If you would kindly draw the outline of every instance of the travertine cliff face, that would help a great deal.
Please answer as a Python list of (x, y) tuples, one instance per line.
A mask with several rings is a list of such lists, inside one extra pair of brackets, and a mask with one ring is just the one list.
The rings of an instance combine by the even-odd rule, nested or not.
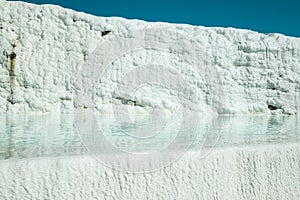
[[(214, 90), (219, 88), (222, 92), (215, 103), (211, 94), (219, 91), (209, 91), (209, 79), (204, 79), (200, 77), (194, 76), (192, 72), (182, 67), (180, 72), (186, 78), (189, 85), (185, 95), (203, 108), (202, 112), (210, 111), (211, 105), (215, 105), (217, 112), (224, 114), (256, 114), (260, 113), (271, 114), (295, 114), (300, 112), (300, 39), (276, 34), (270, 34), (266, 35), (246, 30), (240, 30), (229, 28), (210, 28), (162, 23), (151, 23), (135, 20), (128, 20), (120, 18), (111, 18), (97, 17), (50, 5), (40, 6), (19, 2), (10, 2), (2, 1), (0, 5), (0, 23), (1, 27), (0, 42), (0, 113), (23, 112), (71, 112), (74, 106), (73, 94), (76, 89), (74, 86), (78, 72), (84, 70), (84, 63), (103, 42), (124, 37), (131, 37), (126, 34), (133, 30), (142, 30), (148, 28), (167, 29), (184, 37), (188, 42), (200, 46), (218, 78), (213, 84), (217, 85)], [(111, 68), (120, 66), (130, 68), (133, 64), (137, 67), (148, 62), (156, 64), (160, 63), (174, 65), (178, 69), (188, 63), (164, 54), (158, 49), (140, 48), (138, 52), (132, 52), (112, 62)], [(99, 112), (107, 105), (114, 102), (114, 97), (109, 87), (119, 80), (106, 76), (104, 85), (96, 88), (94, 99)], [(173, 103), (171, 98), (170, 102), (158, 101), (158, 97), (164, 97), (156, 89), (146, 88), (141, 94), (134, 97), (136, 102), (142, 102), (143, 106), (141, 109), (154, 106), (161, 106), (166, 108)], [(157, 40), (162, 42), (166, 39), (163, 34), (157, 34)], [(184, 55), (185, 51), (176, 54), (177, 58)], [(112, 52), (116, 50), (112, 46), (107, 52)], [(189, 93), (195, 95), (189, 97)]]
[[(0, 129), (0, 199), (215, 199), (300, 199), (300, 157), (298, 116), (267, 116), (269, 114), (300, 114), (300, 39), (276, 34), (266, 35), (250, 31), (227, 28), (210, 28), (164, 23), (149, 23), (137, 20), (97, 17), (50, 5), (39, 6), (20, 2), (0, 1), (0, 115)], [(73, 115), (57, 115), (56, 113), (71, 113), (77, 108), (90, 114), (91, 108), (102, 113), (110, 112), (113, 106), (114, 111), (120, 112), (127, 108), (129, 115), (105, 115), (97, 121), (85, 112), (77, 112)], [(223, 114), (261, 114), (265, 116), (240, 116), (236, 119), (224, 116), (214, 119), (213, 115), (204, 115), (212, 112)], [(130, 172), (118, 171), (120, 166), (128, 167)], [(52, 112), (49, 116), (26, 114)], [(194, 109), (202, 113), (196, 116), (189, 111)], [(130, 167), (136, 168), (148, 170), (136, 171)], [(9, 115), (18, 112), (25, 114)]]

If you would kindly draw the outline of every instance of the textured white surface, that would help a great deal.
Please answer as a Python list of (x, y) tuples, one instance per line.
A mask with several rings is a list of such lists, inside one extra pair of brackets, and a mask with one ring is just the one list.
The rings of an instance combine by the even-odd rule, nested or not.
[(283, 145), (231, 148), (225, 149), (216, 149), (207, 157), (202, 160), (197, 152), (189, 152), (171, 166), (159, 171), (143, 174), (130, 174), (117, 172), (97, 163), (91, 156), (47, 158), (13, 161), (1, 161), (0, 171), (6, 173), (0, 173), (0, 199), (67, 199), (182, 199), (218, 199), (223, 200), (228, 199), (232, 200), (265, 199), (300, 199), (300, 193), (300, 148), (298, 144)]
[[(162, 23), (149, 23), (137, 20), (128, 20), (120, 18), (109, 18), (97, 17), (50, 5), (40, 6), (19, 2), (5, 2), (1, 2), (0, 23), (2, 27), (0, 38), (0, 113), (21, 112), (70, 112), (73, 108), (74, 79), (82, 64), (99, 44), (105, 40), (124, 36), (129, 30), (138, 29), (166, 27), (185, 36), (202, 47), (205, 51), (216, 68), (220, 78), (219, 83), (224, 90), (222, 113), (231, 114), (281, 113), (290, 114), (300, 113), (300, 39), (276, 34), (270, 34), (266, 35), (246, 30), (239, 30), (231, 28), (210, 28)], [(170, 57), (165, 56), (154, 50), (149, 51), (145, 49), (135, 54), (130, 54), (116, 61), (115, 65), (131, 66), (133, 61), (140, 56), (155, 63), (170, 63)], [(16, 43), (16, 58), (13, 98), (10, 94), (9, 71), (12, 43)], [(95, 100), (100, 106), (112, 102), (109, 89), (101, 89), (96, 94)], [(197, 93), (203, 94), (197, 103), (201, 105), (207, 105), (205, 93), (205, 83), (203, 88), (195, 83), (191, 87), (195, 86)], [(162, 96), (155, 90), (146, 90), (150, 97)], [(146, 104), (151, 105), (161, 104), (154, 98), (148, 98)], [(112, 31), (102, 38), (101, 31)], [(172, 104), (172, 102), (162, 102), (163, 106)], [(268, 106), (273, 108), (272, 112)], [(111, 48), (106, 51), (113, 51)]]
[[(220, 78), (218, 83), (224, 90), (224, 99), (222, 113), (235, 114), (255, 114), (259, 113), (270, 114), (295, 114), (300, 112), (300, 39), (276, 34), (265, 35), (246, 30), (200, 27), (162, 23), (148, 23), (143, 21), (96, 17), (53, 6), (38, 6), (26, 3), (0, 1), (0, 24), (2, 28), (0, 34), (0, 113), (25, 112), (73, 112), (73, 102), (74, 80), (82, 65), (97, 47), (107, 39), (118, 38), (125, 35), (130, 30), (137, 29), (166, 27), (185, 36), (202, 47), (217, 70)], [(101, 165), (89, 156), (78, 156), (30, 159), (13, 159), (0, 162), (0, 199), (239, 199), (300, 199), (300, 148), (298, 144), (274, 145), (249, 147), (245, 146), (222, 149), (216, 149), (203, 160), (199, 152), (189, 151), (177, 162), (163, 170), (144, 174), (135, 174), (121, 173)], [(155, 50), (143, 49), (135, 54), (127, 54), (112, 64), (117, 67), (121, 65), (130, 68), (141, 57), (153, 63), (176, 64), (177, 59)], [(161, 104), (165, 108), (172, 107), (174, 96), (156, 88), (145, 88), (145, 91), (139, 91), (142, 98), (147, 92), (148, 98), (144, 102), (151, 107)], [(95, 101), (100, 108), (112, 102), (109, 87), (100, 87), (96, 93)], [(206, 101), (206, 82), (202, 80), (191, 85), (201, 96), (197, 101), (207, 112), (210, 108)], [(13, 50), (16, 54), (15, 76), (13, 92), (11, 97), (9, 70), (11, 64), (10, 57)], [(161, 102), (159, 98), (164, 97), (170, 95), (170, 102)], [(102, 31), (113, 31), (102, 38)], [(107, 79), (109, 86), (115, 81)], [(199, 77), (191, 77), (191, 83)], [(268, 106), (276, 109), (271, 112)], [(183, 70), (184, 75), (191, 73)], [(232, 130), (238, 129), (239, 124)], [(16, 44), (14, 51), (12, 44)]]

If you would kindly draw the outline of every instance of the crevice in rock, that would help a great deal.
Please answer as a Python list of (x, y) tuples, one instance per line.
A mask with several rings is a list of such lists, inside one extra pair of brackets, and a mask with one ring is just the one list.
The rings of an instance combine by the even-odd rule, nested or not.
[(9, 102), (13, 104), (13, 97), (14, 87), (15, 75), (16, 77), (15, 73), (15, 69), (16, 59), (17, 56), (15, 52), (16, 44), (15, 40), (14, 43), (12, 45), (12, 51), (10, 55), (9, 56), (10, 60), (9, 73), (9, 77), (10, 93), (10, 97), (8, 99)]
[(3, 26), (0, 26), (0, 40), (1, 42), (2, 34)]
[(272, 105), (268, 105), (268, 109), (271, 110), (276, 110), (280, 109), (280, 108)]
[(121, 97), (115, 97), (115, 99), (120, 100), (122, 104), (127, 105), (131, 105), (144, 107), (142, 105), (137, 102), (137, 100), (128, 99)]
[(103, 31), (102, 30), (101, 35), (103, 38), (104, 36), (109, 34), (111, 31)]

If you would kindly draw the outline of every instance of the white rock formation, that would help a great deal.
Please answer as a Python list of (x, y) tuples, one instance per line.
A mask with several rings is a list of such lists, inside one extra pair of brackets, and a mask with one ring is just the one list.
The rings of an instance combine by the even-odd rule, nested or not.
[[(218, 112), (224, 114), (256, 114), (261, 113), (272, 114), (295, 114), (300, 112), (300, 39), (276, 34), (262, 34), (247, 30), (239, 30), (231, 28), (210, 28), (164, 23), (151, 23), (135, 20), (128, 20), (120, 18), (111, 18), (97, 17), (50, 5), (39, 6), (20, 2), (11, 2), (1, 1), (0, 23), (1, 27), (0, 44), (0, 113), (23, 112), (71, 112), (73, 108), (74, 81), (82, 65), (97, 47), (107, 40), (123, 37), (131, 30), (141, 30), (147, 28), (166, 28), (184, 36), (188, 41), (202, 47), (218, 75), (219, 79), (216, 83), (222, 89), (221, 102), (212, 102), (207, 91), (207, 82), (192, 76), (194, 74), (183, 69), (181, 73), (193, 78), (189, 79), (190, 89), (186, 92), (197, 94), (196, 103), (204, 107), (204, 111), (209, 111), (211, 104), (216, 104)], [(131, 66), (139, 58), (156, 63), (169, 63), (173, 61), (178, 66), (179, 61), (161, 53), (157, 50), (142, 49), (136, 54), (129, 54), (116, 61), (113, 65)], [(116, 83), (115, 79), (108, 79), (106, 86), (97, 89), (94, 99), (100, 111), (108, 103), (113, 102), (109, 84)], [(172, 104), (172, 100), (168, 102), (158, 101), (156, 97), (161, 96), (157, 89), (152, 90), (148, 88), (142, 92), (144, 99), (139, 99), (138, 94), (135, 99), (150, 107), (159, 105), (165, 107)], [(104, 31), (112, 31), (103, 37)], [(9, 72), (10, 68), (14, 68), (13, 72)], [(16, 58), (11, 55), (14, 51)], [(115, 49), (106, 49), (110, 52)], [(166, 39), (162, 37), (158, 41)]]
[[(112, 103), (119, 105), (132, 104), (131, 108), (143, 111), (153, 107), (162, 107), (172, 110), (186, 105), (178, 105), (178, 98), (184, 97), (188, 106), (193, 102), (204, 112), (209, 112), (215, 109), (222, 114), (298, 114), (300, 110), (300, 39), (276, 34), (265, 35), (250, 31), (227, 28), (210, 28), (162, 23), (148, 23), (143, 21), (96, 17), (51, 5), (40, 6), (19, 2), (0, 1), (0, 113), (27, 112), (53, 112), (52, 118), (29, 117), (22, 121), (23, 115), (7, 115), (0, 117), (0, 134), (2, 149), (0, 165), (0, 199), (300, 199), (299, 185), (300, 179), (300, 146), (296, 143), (299, 134), (298, 119), (290, 118), (275, 120), (276, 116), (254, 119), (241, 116), (238, 121), (224, 120), (223, 127), (211, 126), (228, 132), (228, 134), (219, 136), (235, 146), (214, 147), (205, 159), (198, 148), (188, 150), (180, 159), (163, 169), (148, 173), (137, 174), (120, 172), (100, 164), (83, 150), (75, 129), (73, 115), (57, 116), (54, 112), (72, 112), (75, 106), (90, 106), (90, 102), (79, 101), (72, 95), (83, 91), (80, 87), (91, 80), (82, 78), (99, 76), (86, 65), (93, 56), (101, 54), (104, 61), (106, 56), (116, 54), (110, 65), (95, 65), (95, 72), (103, 72), (97, 81), (93, 80), (88, 84), (93, 84), (92, 99), (98, 111), (106, 111)], [(143, 85), (131, 96), (127, 92), (127, 84), (141, 79), (150, 82), (149, 78), (156, 76), (168, 83), (178, 84), (179, 91), (172, 91), (159, 85)], [(253, 136), (258, 142), (263, 139), (266, 132), (268, 142), (280, 141), (278, 143), (255, 145), (251, 144)], [(120, 49), (108, 46), (118, 40), (117, 47), (132, 50), (119, 56)], [(199, 68), (185, 58), (201, 59), (203, 66)], [(139, 30), (157, 30), (152, 37)], [(114, 94), (114, 86), (121, 84), (120, 94)], [(150, 37), (152, 44), (157, 44), (156, 48), (146, 48)], [(154, 65), (153, 71), (141, 67), (150, 64)], [(271, 127), (279, 132), (271, 135), (267, 130)], [(128, 71), (133, 73), (125, 77), (129, 80), (120, 79)], [(159, 66), (170, 66), (170, 70), (163, 70)], [(204, 122), (202, 118), (202, 129), (208, 129)], [(208, 134), (206, 141), (215, 139)], [(146, 165), (152, 166), (154, 162), (145, 162)], [(180, 72), (178, 76), (172, 76), (175, 71)], [(122, 40), (130, 41), (123, 46)], [(197, 144), (204, 138), (198, 137)]]
[(275, 145), (255, 147), (216, 149), (205, 159), (201, 159), (201, 155), (197, 152), (188, 152), (179, 160), (172, 165), (164, 169), (150, 173), (140, 174), (125, 173), (109, 169), (96, 161), (90, 156), (82, 156), (47, 158), (23, 160), (9, 160), (1, 162), (0, 169), (4, 173), (0, 173), (0, 199), (13, 199), (17, 200), (30, 199), (63, 199), (144, 199), (197, 199), (216, 200), (227, 199), (237, 200), (260, 199), (300, 199), (299, 183), (300, 179), (300, 167), (299, 162), (300, 156), (298, 144), (289, 144), (287, 145)]

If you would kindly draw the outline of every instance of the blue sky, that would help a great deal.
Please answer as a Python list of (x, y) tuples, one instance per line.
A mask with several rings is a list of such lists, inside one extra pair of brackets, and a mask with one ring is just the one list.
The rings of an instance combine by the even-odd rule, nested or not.
[(249, 1), (235, 0), (208, 0), (204, 1), (198, 0), (184, 0), (180, 1), (176, 0), (171, 1), (167, 0), (115, 0), (28, 0), (24, 1), (39, 4), (54, 4), (99, 16), (118, 16), (133, 19), (140, 19), (148, 21), (158, 21), (180, 23), (185, 23), (195, 25), (229, 27), (244, 28), (253, 30), (264, 33), (281, 33), (286, 35), (300, 37), (300, 0), (255, 0)]

